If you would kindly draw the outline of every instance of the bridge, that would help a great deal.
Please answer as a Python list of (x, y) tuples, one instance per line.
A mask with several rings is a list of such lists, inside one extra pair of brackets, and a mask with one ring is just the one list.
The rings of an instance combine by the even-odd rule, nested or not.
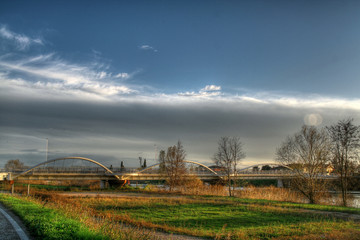
[[(129, 181), (154, 180), (165, 180), (169, 177), (160, 168), (160, 164), (155, 164), (144, 169), (126, 168), (116, 168), (108, 167), (92, 159), (81, 157), (65, 157), (50, 160), (43, 162), (23, 171), (15, 171), (8, 173), (4, 173), (0, 172), (0, 180), (20, 181), (33, 180), (52, 180), (56, 181), (67, 180), (75, 180), (79, 181), (86, 180), (96, 180), (100, 181), (100, 186), (103, 188), (106, 182), (120, 182), (122, 185)], [(282, 179), (287, 179), (295, 177), (295, 172), (290, 167), (279, 164), (269, 163), (261, 163), (240, 169), (231, 175), (232, 179), (274, 179), (278, 180), (278, 186), (282, 187)], [(213, 169), (200, 163), (193, 161), (184, 161), (187, 165), (187, 177), (195, 176), (205, 182), (218, 182), (227, 178), (225, 173), (219, 169)], [(331, 176), (325, 175), (321, 178), (336, 178), (336, 176)], [(75, 161), (89, 164), (85, 166), (73, 162)], [(265, 166), (269, 169), (265, 171)], [(259, 166), (263, 166), (260, 170)]]
[[(153, 180), (166, 180), (167, 176), (160, 168), (160, 164), (155, 164), (144, 169), (114, 168), (106, 166), (92, 159), (81, 157), (65, 157), (50, 160), (40, 163), (24, 171), (13, 172), (8, 175), (2, 175), (3, 179), (14, 180), (80, 180), (100, 180), (103, 186), (105, 181), (119, 181), (123, 183), (130, 181)], [(231, 176), (235, 179), (278, 179), (290, 178), (294, 176), (292, 169), (283, 165), (271, 163), (262, 163), (240, 169)], [(226, 177), (223, 171), (210, 168), (200, 163), (193, 161), (185, 161), (188, 171), (187, 176), (195, 176), (205, 182), (217, 182)], [(270, 170), (262, 170), (265, 166), (275, 166)], [(78, 161), (88, 163), (87, 167), (78, 163), (73, 162)], [(258, 168), (263, 165), (262, 169)]]

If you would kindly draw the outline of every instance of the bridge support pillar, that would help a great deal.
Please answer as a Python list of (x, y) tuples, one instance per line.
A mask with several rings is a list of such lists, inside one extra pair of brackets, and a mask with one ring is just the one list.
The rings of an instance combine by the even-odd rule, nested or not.
[(282, 179), (277, 179), (277, 187), (282, 188), (284, 187)]
[(106, 189), (104, 188), (108, 187), (108, 182), (105, 180), (100, 180), (100, 189)]

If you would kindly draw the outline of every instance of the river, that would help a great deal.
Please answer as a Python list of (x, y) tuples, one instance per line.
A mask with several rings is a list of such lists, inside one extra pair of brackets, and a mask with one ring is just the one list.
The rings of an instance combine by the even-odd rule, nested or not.
[(355, 207), (360, 208), (360, 193), (355, 193), (357, 194), (353, 194), (354, 198), (353, 205)]
[[(358, 191), (352, 191), (350, 192), (349, 193), (350, 197), (349, 198), (349, 206), (351, 207), (360, 208), (360, 192)], [(341, 201), (341, 193), (339, 192), (335, 192), (337, 193), (332, 193), (332, 199), (330, 201), (334, 202), (333, 203)]]

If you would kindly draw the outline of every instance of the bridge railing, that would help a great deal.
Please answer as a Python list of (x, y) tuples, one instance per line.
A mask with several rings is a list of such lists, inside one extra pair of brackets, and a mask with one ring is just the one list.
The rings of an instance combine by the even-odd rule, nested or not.
[[(26, 174), (41, 173), (106, 173), (106, 171), (104, 169), (100, 168), (80, 168), (74, 167), (70, 168), (54, 167), (50, 167), (46, 168), (38, 168), (33, 170)], [(18, 174), (22, 172), (23, 171), (14, 171), (11, 173)]]
[[(105, 169), (98, 167), (93, 168), (73, 167), (48, 167), (44, 168), (39, 168), (35, 169), (27, 174), (38, 173), (97, 173), (101, 174), (106, 173)], [(251, 170), (247, 171), (240, 171), (236, 173), (240, 175), (253, 174), (289, 174), (292, 172), (289, 170), (266, 170), (254, 171)], [(126, 168), (124, 169), (116, 168), (111, 169), (115, 174), (120, 175), (128, 173), (135, 173), (139, 172), (139, 168)], [(188, 174), (207, 175), (215, 175), (205, 170), (194, 170), (192, 171), (188, 171)], [(150, 169), (146, 171), (139, 174), (160, 174), (159, 169)], [(22, 170), (11, 171), (14, 175), (22, 172)], [(222, 171), (218, 171), (217, 174), (219, 175), (223, 175), (226, 173)]]
[[(29, 175), (39, 173), (68, 173), (72, 173), (87, 174), (85, 173), (94, 174), (109, 174), (104, 168), (98, 167), (94, 167), (74, 166), (68, 167), (48, 166), (46, 167), (41, 167), (34, 169), (28, 173)], [(255, 171), (252, 169), (245, 169), (247, 170), (238, 171), (237, 174), (240, 175), (252, 175), (257, 174), (255, 175), (278, 174), (285, 174), (287, 175), (292, 173), (292, 171), (287, 169), (265, 170), (259, 170)], [(217, 171), (216, 173), (210, 171), (204, 168), (188, 168), (188, 174), (193, 175), (203, 176), (212, 175), (225, 176), (225, 172), (221, 171)], [(110, 167), (109, 169), (116, 175), (122, 175), (132, 173), (137, 173), (143, 169), (139, 168), (125, 168), (115, 167), (117, 168)], [(148, 169), (144, 172), (138, 174), (161, 174), (158, 168), (151, 168), (153, 169)], [(14, 175), (19, 174), (25, 170), (21, 169), (11, 171)]]
[[(100, 167), (85, 167), (76, 166), (72, 167), (47, 167), (37, 168), (32, 170), (28, 173), (26, 174), (41, 173), (96, 173), (102, 174), (104, 173), (108, 173), (106, 170)], [(109, 169), (112, 170), (115, 174), (134, 173), (139, 171), (139, 170), (135, 168), (127, 168), (123, 169), (119, 168), (112, 168), (114, 169)], [(18, 174), (24, 171), (25, 170), (14, 170), (16, 171), (12, 171), (12, 173), (17, 174)]]
[(293, 172), (290, 170), (260, 170), (258, 171), (248, 170), (246, 171), (239, 171), (238, 174), (289, 174)]
[[(187, 174), (193, 175), (191, 174), (204, 175), (214, 175), (214, 174), (208, 171), (187, 171)], [(159, 169), (150, 169), (140, 173), (138, 174), (161, 174), (164, 172), (160, 172)], [(120, 172), (114, 171), (115, 174), (130, 173), (137, 173), (140, 171), (137, 169), (128, 171), (130, 170), (124, 172)]]

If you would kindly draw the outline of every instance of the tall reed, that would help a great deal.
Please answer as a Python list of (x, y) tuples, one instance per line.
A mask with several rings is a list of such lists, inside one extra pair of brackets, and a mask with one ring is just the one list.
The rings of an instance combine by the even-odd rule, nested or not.
[(306, 201), (303, 196), (299, 193), (285, 188), (278, 188), (273, 186), (265, 187), (259, 187), (249, 186), (241, 190), (237, 190), (235, 193), (235, 196), (240, 198), (261, 199), (271, 200), (282, 201), (287, 201), (301, 203), (305, 203)]

